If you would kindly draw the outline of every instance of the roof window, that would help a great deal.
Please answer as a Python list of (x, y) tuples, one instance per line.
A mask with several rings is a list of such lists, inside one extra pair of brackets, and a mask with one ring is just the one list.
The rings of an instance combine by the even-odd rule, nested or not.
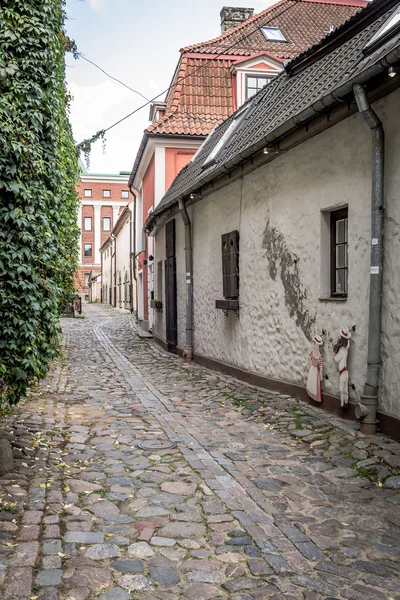
[(260, 28), (264, 36), (267, 41), (278, 42), (287, 42), (287, 40), (279, 28), (275, 27), (265, 26)]
[(371, 39), (364, 47), (362, 51), (366, 54), (373, 52), (375, 49), (384, 43), (391, 37), (396, 33), (400, 31), (400, 6), (399, 4), (390, 17)]
[(222, 135), (220, 139), (207, 157), (203, 164), (203, 168), (209, 166), (216, 158), (221, 149), (226, 145), (243, 119), (248, 109), (248, 105), (239, 111), (228, 127)]

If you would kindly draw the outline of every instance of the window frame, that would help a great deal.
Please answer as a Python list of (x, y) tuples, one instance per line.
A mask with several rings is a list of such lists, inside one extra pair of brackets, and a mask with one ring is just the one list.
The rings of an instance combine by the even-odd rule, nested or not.
[[(107, 232), (111, 231), (111, 217), (103, 216), (102, 219), (102, 227), (103, 231)], [(109, 222), (109, 229), (105, 228), (104, 223), (104, 221), (107, 219)]]
[(90, 273), (91, 272), (84, 272), (84, 288), (88, 288), (89, 287)]
[[(330, 294), (331, 298), (348, 298), (348, 272), (349, 268), (348, 263), (348, 207), (345, 207), (330, 213), (330, 243), (331, 273), (330, 284), (331, 292)], [(336, 277), (339, 270), (345, 271), (345, 291), (339, 293), (336, 288)], [(344, 240), (343, 242), (337, 242), (337, 223), (340, 221), (346, 221)], [(338, 246), (342, 246), (345, 248), (344, 257), (344, 267), (337, 267), (337, 250)]]
[(127, 190), (121, 190), (121, 198), (124, 199), (129, 199), (129, 191)]
[[(93, 244), (91, 243), (85, 243), (83, 249), (83, 254), (84, 258), (90, 257), (91, 259), (93, 256)], [(90, 245), (90, 254), (85, 253), (87, 252), (86, 247), (89, 247)]]
[(92, 189), (87, 188), (85, 189), (84, 190), (84, 197), (86, 198), (90, 197), (91, 199), (92, 195)]
[[(218, 155), (224, 146), (229, 142), (230, 142), (238, 127), (242, 122), (245, 117), (249, 107), (245, 106), (237, 112), (235, 117), (226, 129), (219, 140), (214, 147), (210, 152), (203, 163), (202, 168), (203, 170), (214, 164)], [(212, 132), (209, 137), (216, 134)]]
[[(92, 231), (92, 217), (90, 216), (84, 216), (83, 219), (84, 220), (83, 227), (84, 231)], [(88, 229), (86, 226), (86, 220), (89, 220), (90, 218), (90, 226)]]
[(102, 197), (105, 198), (111, 198), (111, 190), (109, 189), (103, 189), (103, 193)]
[[(284, 43), (288, 43), (288, 40), (287, 40), (282, 32), (279, 27), (275, 27), (267, 25), (261, 27), (261, 31), (265, 39), (270, 42)], [(272, 38), (267, 36), (267, 30), (273, 30), (278, 31), (281, 36), (282, 36), (282, 39)]]
[(221, 236), (222, 275), (223, 291), (223, 297), (227, 300), (239, 300), (239, 286), (240, 282), (239, 275), (239, 270), (240, 236), (238, 230), (234, 230)]
[[(247, 100), (255, 95), (262, 89), (269, 83), (270, 83), (272, 78), (266, 75), (263, 75), (247, 73), (245, 75), (245, 99)], [(255, 80), (261, 79), (266, 80), (266, 81), (265, 85), (258, 89), (259, 88), (250, 88), (252, 89), (256, 89), (256, 91), (254, 95), (253, 93), (253, 96), (249, 96), (248, 91), (249, 88), (248, 81), (250, 78), (257, 79)]]

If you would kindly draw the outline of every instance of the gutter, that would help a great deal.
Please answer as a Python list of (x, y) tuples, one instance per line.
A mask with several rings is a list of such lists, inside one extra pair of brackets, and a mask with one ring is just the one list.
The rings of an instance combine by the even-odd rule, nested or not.
[(350, 79), (335, 90), (331, 92), (285, 122), (272, 132), (253, 145), (243, 151), (228, 162), (221, 165), (195, 184), (186, 189), (185, 192), (180, 194), (151, 214), (144, 224), (144, 228), (151, 231), (154, 226), (154, 222), (158, 215), (175, 204), (180, 200), (199, 190), (204, 185), (216, 179), (220, 176), (225, 174), (244, 160), (255, 154), (266, 146), (275, 143), (290, 132), (296, 129), (317, 115), (326, 111), (330, 108), (339, 103), (345, 101), (346, 97), (353, 94), (353, 88), (354, 84), (364, 84), (371, 79), (385, 72), (390, 66), (394, 65), (400, 61), (400, 47), (397, 47), (383, 58), (360, 74), (355, 77)]
[(187, 362), (191, 362), (193, 359), (193, 294), (192, 271), (193, 260), (192, 249), (192, 238), (191, 223), (184, 200), (180, 199), (179, 202), (179, 208), (185, 228), (185, 258), (186, 280), (186, 336), (184, 352), (184, 357)]
[(354, 87), (354, 94), (359, 111), (371, 131), (372, 140), (371, 205), (371, 251), (370, 274), (369, 324), (368, 333), (368, 352), (366, 381), (361, 399), (355, 410), (356, 416), (360, 421), (360, 431), (365, 434), (373, 436), (376, 432), (376, 416), (378, 400), (378, 391), (381, 362), (380, 344), (381, 336), (382, 290), (384, 205), (384, 132), (382, 122), (371, 107), (365, 88), (357, 83)]

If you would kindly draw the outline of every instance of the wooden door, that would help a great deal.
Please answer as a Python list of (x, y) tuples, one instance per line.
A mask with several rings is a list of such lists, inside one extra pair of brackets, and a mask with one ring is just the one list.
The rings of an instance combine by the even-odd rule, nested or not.
[(165, 272), (165, 297), (166, 329), (167, 345), (174, 347), (177, 345), (177, 292), (176, 267), (175, 246), (175, 218), (166, 224), (166, 249)]

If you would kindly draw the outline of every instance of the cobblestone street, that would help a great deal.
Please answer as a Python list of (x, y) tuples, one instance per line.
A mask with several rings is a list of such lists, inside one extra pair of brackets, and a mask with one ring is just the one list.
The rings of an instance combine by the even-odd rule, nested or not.
[(120, 600), (235, 599), (301, 599), (400, 600), (400, 444), (382, 436), (368, 438), (359, 434), (356, 425), (285, 396), (257, 389), (162, 352), (152, 341), (142, 340), (135, 334), (133, 317), (98, 305), (84, 306), (85, 319), (63, 319), (65, 351), (49, 377), (4, 421), (2, 430), (13, 442), (17, 470), (0, 478), (0, 597), (6, 600)]

